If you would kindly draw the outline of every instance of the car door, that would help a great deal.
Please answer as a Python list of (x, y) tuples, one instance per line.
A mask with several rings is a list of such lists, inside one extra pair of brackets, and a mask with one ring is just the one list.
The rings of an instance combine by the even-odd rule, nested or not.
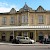
[(29, 38), (26, 37), (25, 39), (25, 43), (29, 43), (30, 42)]
[(25, 38), (24, 37), (20, 39), (21, 44), (22, 43), (25, 43)]

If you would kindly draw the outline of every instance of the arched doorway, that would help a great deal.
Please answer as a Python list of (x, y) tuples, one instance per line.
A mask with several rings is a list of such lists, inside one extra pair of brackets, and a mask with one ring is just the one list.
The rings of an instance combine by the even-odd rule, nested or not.
[(2, 33), (2, 41), (5, 41), (6, 40), (6, 36), (5, 33)]
[(30, 32), (30, 39), (33, 39), (33, 32)]
[(10, 41), (12, 41), (13, 37), (13, 32), (11, 32), (10, 35)]
[(44, 38), (43, 33), (44, 32), (40, 32), (38, 36), (39, 37), (39, 41), (41, 41), (42, 42)]

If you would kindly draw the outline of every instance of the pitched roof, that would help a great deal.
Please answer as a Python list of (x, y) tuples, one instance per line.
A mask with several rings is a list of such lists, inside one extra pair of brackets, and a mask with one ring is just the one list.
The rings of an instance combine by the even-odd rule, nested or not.
[(16, 11), (13, 7), (10, 11), (10, 14), (16, 13)]
[(36, 12), (45, 12), (46, 11), (41, 5), (37, 8)]
[(25, 6), (24, 4), (23, 8), (22, 8), (18, 11), (31, 11), (33, 9), (29, 7), (28, 6), (25, 2)]

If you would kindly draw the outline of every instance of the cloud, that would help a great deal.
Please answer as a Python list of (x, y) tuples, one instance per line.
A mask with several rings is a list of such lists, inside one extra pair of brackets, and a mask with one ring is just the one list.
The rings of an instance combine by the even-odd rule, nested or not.
[(10, 8), (2, 7), (0, 7), (0, 13), (9, 12), (10, 10)]
[(3, 6), (8, 6), (8, 3), (0, 2), (0, 7)]
[(15, 6), (17, 5), (12, 4), (12, 5), (4, 2), (0, 2), (0, 13), (7, 12), (8, 12), (12, 9), (10, 8), (15, 8), (16, 11), (19, 9)]

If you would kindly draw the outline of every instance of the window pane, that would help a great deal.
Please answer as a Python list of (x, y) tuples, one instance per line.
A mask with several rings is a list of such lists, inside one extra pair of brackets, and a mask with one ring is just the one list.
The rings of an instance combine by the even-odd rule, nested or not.
[(6, 24), (6, 17), (3, 17), (2, 20), (2, 24)]
[(38, 19), (38, 23), (42, 23), (40, 24), (44, 23), (43, 20), (43, 16), (41, 14)]
[(27, 32), (23, 32), (23, 36), (27, 37)]
[(12, 25), (13, 23), (14, 25), (15, 20), (14, 16), (13, 18), (12, 16), (10, 20)]
[(32, 15), (31, 20), (31, 24), (33, 24), (33, 21), (34, 19)]

